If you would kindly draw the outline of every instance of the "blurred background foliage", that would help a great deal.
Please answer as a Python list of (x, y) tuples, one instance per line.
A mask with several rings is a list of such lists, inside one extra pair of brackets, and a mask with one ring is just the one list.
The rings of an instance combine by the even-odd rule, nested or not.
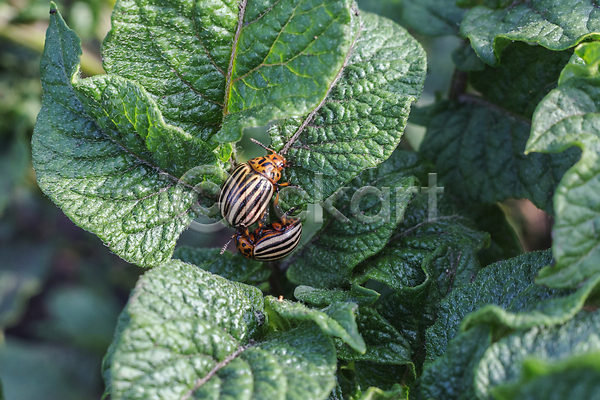
[[(39, 64), (48, 18), (49, 0), (0, 0), (0, 374), (6, 399), (15, 400), (44, 399), (100, 399), (103, 388), (100, 373), (101, 360), (111, 340), (117, 317), (142, 270), (123, 261), (109, 251), (97, 237), (78, 228), (39, 191), (30, 161), (30, 141), (35, 119), (41, 105), (41, 86), (39, 76)], [(58, 1), (61, 12), (68, 24), (81, 37), (83, 46), (82, 73), (87, 76), (104, 73), (101, 65), (100, 48), (102, 40), (110, 28), (110, 17), (114, 2), (110, 0)], [(424, 93), (417, 106), (430, 104), (447, 93), (453, 72), (451, 53), (463, 43), (455, 36), (432, 38), (411, 31), (424, 46), (428, 55), (428, 74)], [(550, 218), (526, 201), (510, 201), (502, 206), (522, 239), (525, 250), (549, 248)], [(362, 8), (393, 18), (402, 25), (407, 16), (400, 1), (359, 0)], [(189, 230), (180, 238), (181, 245), (220, 247), (230, 233), (202, 234)], [(243, 160), (259, 155), (260, 150), (250, 144), (248, 137), (253, 136), (267, 143), (263, 129), (246, 132), (238, 153)], [(402, 146), (417, 149), (424, 134), (424, 128), (409, 124)]]

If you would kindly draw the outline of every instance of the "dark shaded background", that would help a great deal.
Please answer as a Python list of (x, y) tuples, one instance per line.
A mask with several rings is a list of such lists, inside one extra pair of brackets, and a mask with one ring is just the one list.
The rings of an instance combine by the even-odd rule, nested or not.
[[(30, 141), (35, 119), (41, 105), (41, 88), (38, 69), (48, 18), (49, 0), (0, 0), (0, 374), (6, 398), (11, 400), (50, 399), (66, 400), (100, 398), (103, 388), (100, 372), (101, 360), (112, 338), (117, 317), (138, 277), (143, 272), (139, 267), (126, 263), (110, 252), (97, 237), (78, 228), (39, 190), (30, 161)], [(82, 70), (85, 75), (103, 74), (99, 53), (101, 41), (110, 28), (110, 18), (113, 2), (109, 0), (59, 1), (58, 7), (69, 25), (82, 39), (84, 51)], [(417, 37), (427, 50), (429, 67), (425, 90), (419, 105), (429, 104), (447, 91), (453, 67), (450, 57), (452, 50), (459, 45), (459, 39), (452, 37), (433, 39)], [(528, 202), (512, 200), (501, 205), (519, 234), (526, 250), (549, 248), (550, 218)], [(220, 247), (229, 235), (228, 230), (207, 236), (188, 230), (180, 240), (180, 244)], [(261, 150), (248, 141), (250, 134), (266, 143), (268, 139), (263, 130), (250, 130), (240, 144), (242, 157), (247, 159), (261, 154)], [(424, 133), (424, 129), (409, 124), (403, 146), (417, 148)], [(360, 4), (377, 12), (376, 3), (365, 0)], [(397, 8), (389, 7), (381, 13), (388, 17), (396, 14)]]

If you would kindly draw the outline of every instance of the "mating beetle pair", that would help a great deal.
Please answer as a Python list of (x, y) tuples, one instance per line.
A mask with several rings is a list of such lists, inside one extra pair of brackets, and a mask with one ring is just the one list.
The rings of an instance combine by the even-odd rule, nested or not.
[[(285, 158), (253, 139), (251, 140), (273, 153), (267, 156), (254, 158), (243, 164), (238, 165), (224, 184), (219, 194), (219, 205), (221, 214), (229, 224), (237, 229), (234, 235), (237, 249), (245, 257), (261, 261), (269, 261), (282, 258), (290, 254), (298, 245), (302, 231), (302, 226), (299, 219), (288, 218), (285, 214), (280, 221), (265, 226), (261, 221), (265, 215), (272, 196), (276, 192), (274, 204), (278, 209), (279, 188), (291, 185), (287, 183), (277, 183), (281, 178), (281, 171), (289, 165)], [(248, 228), (256, 222), (260, 223), (258, 228), (251, 233)], [(223, 248), (222, 254), (226, 247), (227, 243)]]

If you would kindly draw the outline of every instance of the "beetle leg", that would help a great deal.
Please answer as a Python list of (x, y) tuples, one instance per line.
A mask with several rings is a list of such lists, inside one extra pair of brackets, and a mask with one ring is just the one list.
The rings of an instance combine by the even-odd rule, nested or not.
[(289, 182), (285, 182), (281, 183), (276, 182), (274, 183), (273, 183), (275, 187), (275, 192), (276, 196), (274, 202), (275, 205), (278, 205), (279, 197), (279, 191), (281, 188), (288, 187), (294, 187), (298, 188), (298, 186), (291, 185)]

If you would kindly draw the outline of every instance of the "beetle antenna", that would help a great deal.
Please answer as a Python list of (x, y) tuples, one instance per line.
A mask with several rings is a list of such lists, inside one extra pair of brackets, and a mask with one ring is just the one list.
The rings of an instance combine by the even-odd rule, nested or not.
[(257, 140), (253, 138), (250, 138), (251, 141), (260, 146), (271, 152), (276, 153), (275, 151), (267, 147), (263, 144)]
[(221, 255), (226, 251), (227, 247), (234, 237), (236, 235), (232, 235), (222, 248), (220, 253)]

